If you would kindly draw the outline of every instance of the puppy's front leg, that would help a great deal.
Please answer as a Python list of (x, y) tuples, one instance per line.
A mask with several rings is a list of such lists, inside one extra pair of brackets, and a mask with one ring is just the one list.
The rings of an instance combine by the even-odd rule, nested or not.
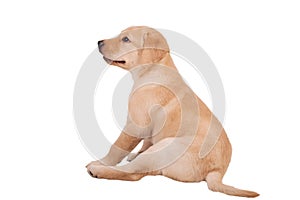
[(123, 132), (122, 132), (116, 141), (112, 146), (109, 151), (109, 152), (105, 157), (100, 160), (103, 164), (111, 166), (114, 166), (123, 160), (139, 143), (142, 139), (140, 138), (129, 135), (127, 133)]
[(147, 149), (153, 145), (151, 141), (149, 139), (145, 139), (142, 147), (137, 153), (130, 153), (128, 156), (127, 161), (131, 162), (133, 160), (140, 154), (147, 150)]

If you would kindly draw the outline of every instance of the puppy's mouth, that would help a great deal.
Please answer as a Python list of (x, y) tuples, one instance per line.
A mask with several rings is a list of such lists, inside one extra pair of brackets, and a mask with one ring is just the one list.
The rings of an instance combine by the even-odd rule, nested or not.
[(109, 64), (124, 64), (127, 62), (124, 60), (113, 60), (103, 56), (103, 59)]

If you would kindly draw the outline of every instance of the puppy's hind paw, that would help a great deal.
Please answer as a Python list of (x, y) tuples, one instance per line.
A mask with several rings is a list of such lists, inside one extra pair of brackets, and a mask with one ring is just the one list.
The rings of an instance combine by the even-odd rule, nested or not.
[(86, 168), (87, 168), (91, 165), (102, 165), (102, 163), (98, 160), (90, 162), (87, 166), (86, 164)]
[(102, 178), (102, 176), (104, 172), (103, 170), (105, 167), (101, 165), (97, 164), (89, 164), (87, 167), (87, 171), (89, 175), (95, 178)]

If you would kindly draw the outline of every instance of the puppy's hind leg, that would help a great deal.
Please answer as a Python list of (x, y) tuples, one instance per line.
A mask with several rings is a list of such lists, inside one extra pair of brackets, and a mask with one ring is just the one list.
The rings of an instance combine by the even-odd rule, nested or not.
[(189, 145), (188, 145), (187, 141), (191, 140), (184, 138), (166, 138), (151, 146), (132, 161), (122, 166), (116, 166), (117, 169), (131, 173), (142, 173), (148, 175), (164, 175), (163, 173), (164, 169), (168, 168), (176, 163), (185, 154), (187, 149)]
[(170, 165), (180, 157), (177, 151), (179, 146), (182, 145), (182, 141), (174, 138), (167, 138), (152, 146), (142, 153), (131, 162), (126, 164), (122, 166), (107, 166), (96, 164), (91, 164), (87, 166), (88, 171), (90, 175), (97, 178), (112, 179), (123, 180), (134, 181), (138, 180), (147, 175), (163, 175), (162, 170)]
[[(152, 170), (155, 169), (151, 165), (152, 162), (148, 162), (150, 161), (149, 157), (145, 156), (144, 157), (144, 153), (141, 153), (138, 157), (131, 162), (122, 166), (108, 166), (102, 165), (98, 163), (92, 163), (87, 166), (88, 173), (93, 177), (98, 178), (110, 179), (119, 180), (136, 181), (147, 175), (158, 175), (162, 173), (158, 170)], [(154, 161), (153, 158), (152, 161)]]
[(147, 174), (137, 173), (131, 173), (118, 169), (118, 167), (113, 166), (97, 165), (91, 164), (87, 166), (88, 173), (93, 177), (96, 178), (101, 178), (105, 179), (118, 180), (135, 181), (139, 180)]

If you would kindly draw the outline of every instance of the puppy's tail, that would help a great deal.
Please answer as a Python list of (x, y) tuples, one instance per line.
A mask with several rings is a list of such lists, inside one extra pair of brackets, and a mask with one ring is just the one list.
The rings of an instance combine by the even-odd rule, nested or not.
[(206, 180), (209, 189), (215, 192), (219, 192), (224, 193), (228, 195), (238, 196), (243, 197), (251, 197), (251, 198), (259, 196), (259, 194), (255, 192), (251, 191), (238, 189), (231, 186), (226, 185), (222, 183), (222, 177), (220, 173), (218, 172), (212, 172), (207, 175)]

